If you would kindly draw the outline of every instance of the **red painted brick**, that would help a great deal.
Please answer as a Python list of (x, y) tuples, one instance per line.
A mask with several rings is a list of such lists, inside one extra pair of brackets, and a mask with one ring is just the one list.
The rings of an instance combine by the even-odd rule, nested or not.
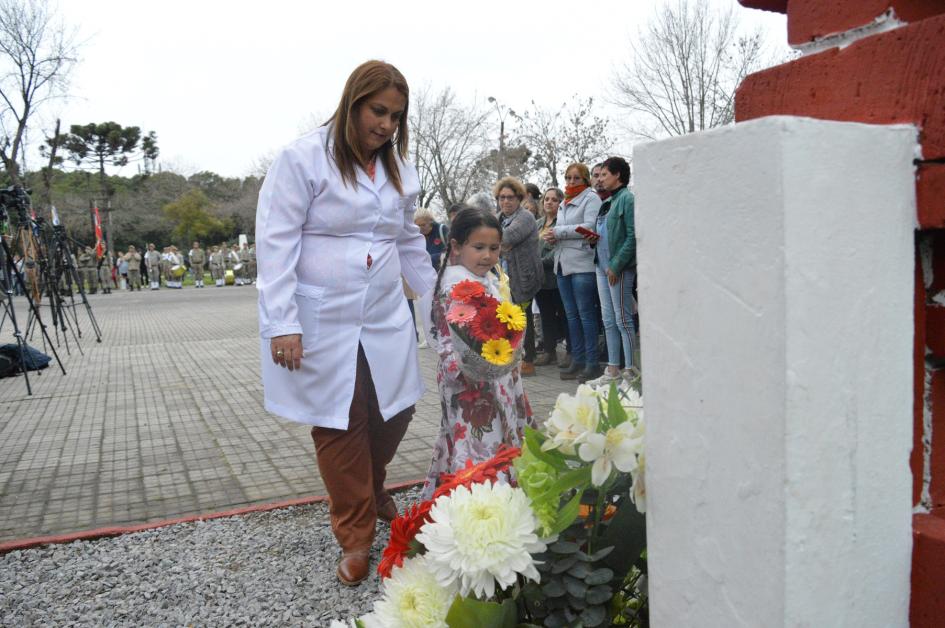
[(912, 588), (910, 604), (910, 628), (941, 628), (945, 615), (945, 541), (945, 519), (934, 515), (920, 514), (913, 517), (913, 529)]
[(930, 496), (933, 508), (938, 509), (945, 508), (945, 371), (939, 370), (933, 372), (931, 384), (932, 436), (931, 457), (930, 461), (931, 471)]
[(787, 0), (738, 0), (741, 5), (747, 8), (759, 9), (783, 14), (787, 12)]
[(924, 470), (924, 453), (922, 443), (924, 431), (924, 404), (925, 342), (926, 323), (925, 325), (926, 297), (918, 248), (916, 252), (914, 309), (915, 315), (914, 358), (913, 436), (913, 445), (910, 457), (910, 466), (913, 476), (912, 504), (916, 505), (920, 502)]
[(918, 168), (917, 177), (917, 197), (918, 219), (920, 228), (926, 229), (945, 228), (945, 164), (935, 163), (937, 164), (923, 164)]
[[(935, 304), (925, 305), (925, 344), (934, 356), (941, 358), (945, 358), (945, 306)], [(916, 324), (918, 328), (919, 320), (917, 315)]]
[(876, 18), (890, 9), (894, 11), (897, 18), (909, 24), (926, 18), (945, 13), (945, 4), (939, 0), (860, 0), (843, 2), (816, 0), (791, 0), (788, 12), (788, 40), (791, 45), (803, 44), (830, 34), (842, 33), (871, 23)]
[(772, 115), (790, 115), (878, 124), (913, 123), (921, 129), (920, 138), (925, 159), (945, 157), (945, 18), (944, 14), (908, 26), (861, 40), (842, 50), (834, 49), (801, 58), (748, 76), (739, 87), (736, 97), (736, 121), (742, 121)]

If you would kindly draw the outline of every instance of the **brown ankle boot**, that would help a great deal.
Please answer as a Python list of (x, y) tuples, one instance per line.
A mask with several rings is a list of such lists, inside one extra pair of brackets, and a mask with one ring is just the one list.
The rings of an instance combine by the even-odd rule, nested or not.
[(370, 557), (368, 549), (344, 552), (337, 569), (337, 575), (341, 583), (347, 586), (355, 586), (359, 584), (367, 578), (369, 574)]

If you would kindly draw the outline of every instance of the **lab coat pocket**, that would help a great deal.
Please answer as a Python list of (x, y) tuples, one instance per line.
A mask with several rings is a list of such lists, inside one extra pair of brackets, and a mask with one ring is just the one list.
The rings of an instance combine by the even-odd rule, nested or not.
[(318, 339), (320, 312), (324, 299), (324, 287), (298, 283), (296, 291), (296, 301), (298, 308), (298, 314), (299, 322), (302, 328), (302, 339), (303, 349), (309, 349), (315, 346)]

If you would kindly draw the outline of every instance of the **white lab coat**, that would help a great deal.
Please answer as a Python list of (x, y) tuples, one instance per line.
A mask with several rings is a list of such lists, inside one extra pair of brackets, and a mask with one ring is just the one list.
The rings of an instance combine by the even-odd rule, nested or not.
[[(362, 345), (371, 370), (381, 412), (385, 421), (418, 401), (423, 394), (413, 321), (404, 296), (401, 275), (419, 295), (432, 291), (436, 278), (423, 238), (412, 219), (420, 182), (413, 165), (400, 162), (403, 195), (399, 194), (378, 160), (374, 181), (358, 168), (356, 184), (344, 185), (332, 158), (326, 152), (329, 127), (322, 127), (287, 146), (273, 161), (260, 192), (256, 220), (256, 237), (262, 370), (266, 410), (295, 422), (345, 430), (354, 389), (358, 342)], [(272, 362), (270, 347), (271, 337), (301, 332), (304, 355), (301, 370), (291, 372)]]

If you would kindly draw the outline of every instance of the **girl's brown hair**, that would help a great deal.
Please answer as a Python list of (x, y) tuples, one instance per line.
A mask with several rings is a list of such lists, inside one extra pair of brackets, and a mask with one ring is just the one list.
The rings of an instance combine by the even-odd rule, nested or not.
[(331, 131), (334, 144), (333, 157), (345, 185), (356, 183), (356, 167), (366, 165), (370, 156), (362, 154), (356, 127), (356, 114), (367, 99), (392, 86), (405, 97), (405, 106), (400, 119), (396, 136), (377, 151), (377, 157), (381, 161), (390, 180), (400, 194), (404, 193), (396, 157), (406, 160), (408, 150), (408, 124), (409, 88), (405, 78), (396, 67), (383, 61), (371, 60), (358, 66), (347, 79), (338, 107), (326, 125), (332, 125)]

